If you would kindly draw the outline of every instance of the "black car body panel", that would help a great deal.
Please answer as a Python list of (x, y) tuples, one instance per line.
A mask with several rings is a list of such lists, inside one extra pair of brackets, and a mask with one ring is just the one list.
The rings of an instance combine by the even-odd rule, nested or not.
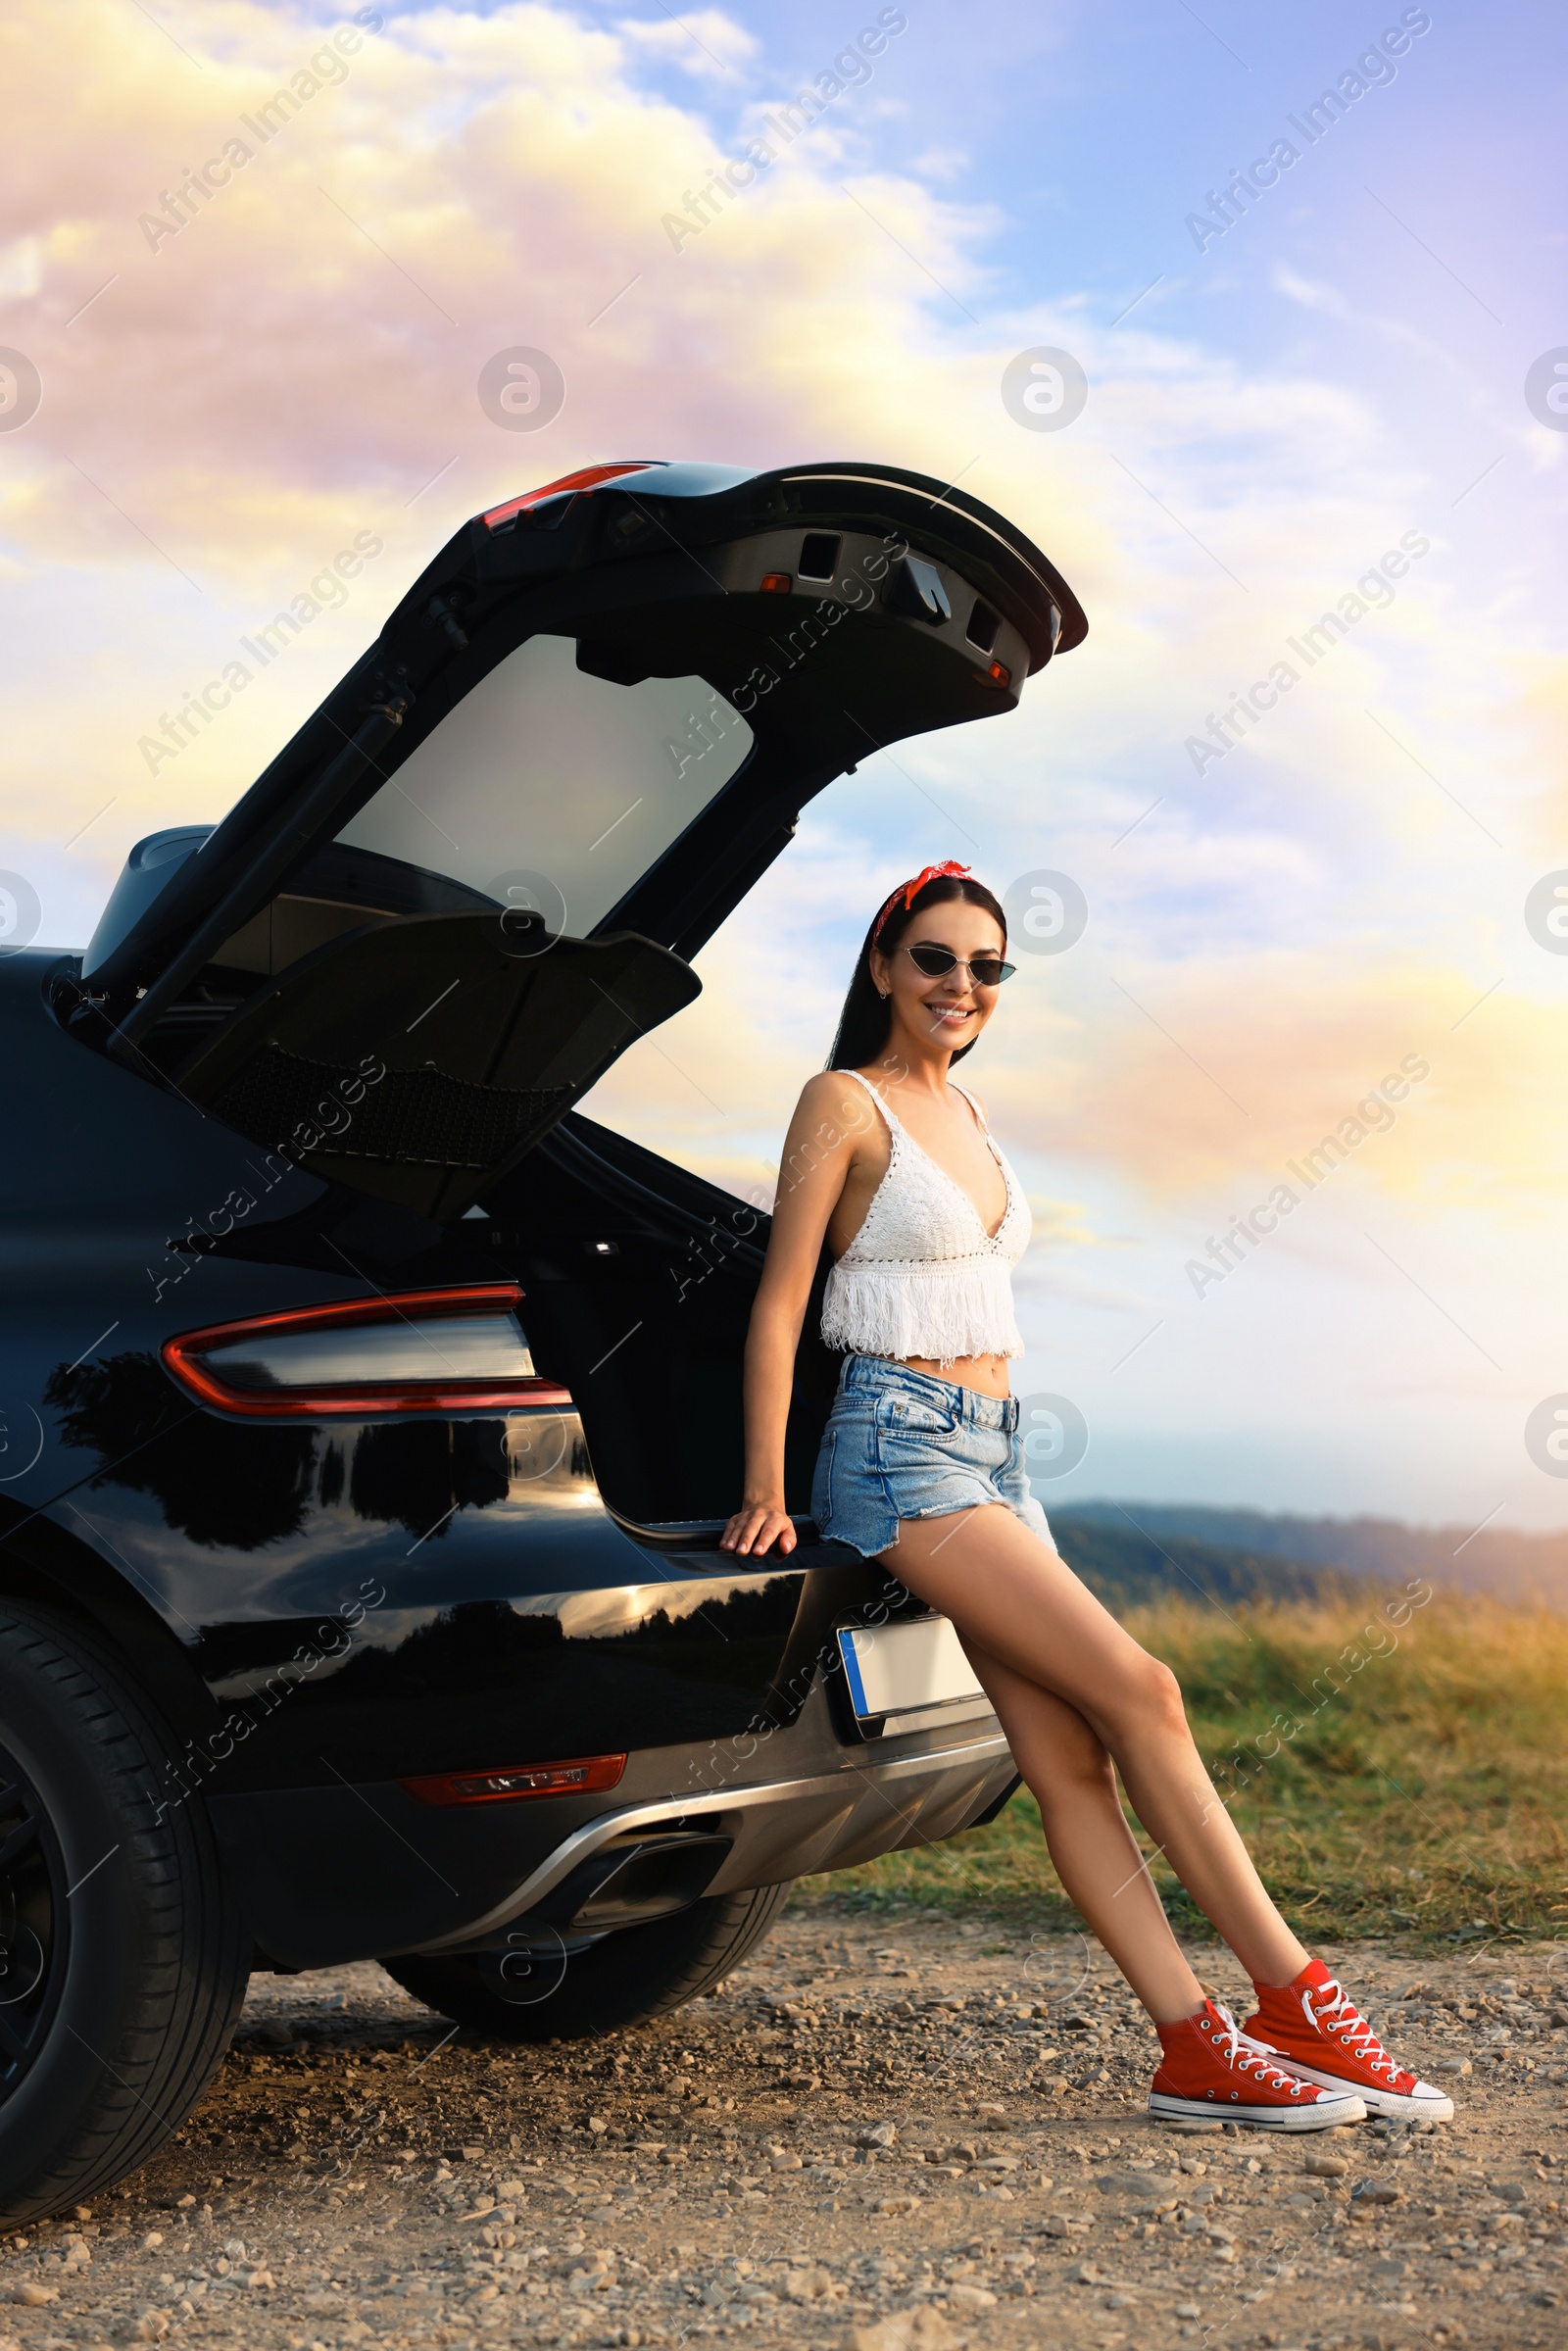
[[(1082, 612), (1042, 555), (977, 503), (914, 475), (850, 464), (760, 474), (653, 467), (500, 508), (461, 530), (391, 616), (377, 642), (223, 823), (140, 843), (85, 957), (26, 952), (0, 960), (0, 1032), (13, 1124), (0, 1181), (7, 1311), (0, 1332), (0, 1584), (92, 1633), (167, 1726), (166, 1803), (206, 1807), (244, 1892), (261, 1953), (280, 1966), (453, 1945), (519, 1921), (611, 1932), (622, 1863), (695, 1891), (765, 1885), (963, 1827), (1005, 1792), (1011, 1758), (983, 1705), (880, 1729), (849, 1715), (834, 1676), (838, 1628), (924, 1613), (878, 1567), (817, 1538), (807, 1517), (811, 1467), (838, 1367), (807, 1317), (787, 1448), (798, 1550), (737, 1573), (715, 1538), (741, 1488), (740, 1351), (768, 1231), (766, 1215), (579, 1115), (571, 1105), (625, 1045), (697, 992), (687, 959), (784, 845), (803, 803), (876, 743), (1010, 708), (1026, 673), (1083, 635)], [(481, 1298), (521, 1294), (498, 1329), (525, 1369), (489, 1408), (343, 1386), (193, 1390), (178, 1348), (218, 1331), (295, 1329), (305, 1308), (381, 1320), (396, 1341), (422, 1298)], [(516, 834), (494, 875), (398, 857), (394, 778), (420, 778), (431, 822), (466, 782), (420, 749), (440, 737), (504, 775), (509, 723), (520, 710), (566, 767), (585, 739), (650, 788), (605, 866), (525, 790), (473, 807)], [(473, 1804), (425, 1801), (408, 1783), (609, 1755), (625, 1758), (614, 1784)], [(554, 825), (584, 883), (534, 873), (514, 898), (534, 823)], [(658, 736), (696, 683), (691, 736)]]

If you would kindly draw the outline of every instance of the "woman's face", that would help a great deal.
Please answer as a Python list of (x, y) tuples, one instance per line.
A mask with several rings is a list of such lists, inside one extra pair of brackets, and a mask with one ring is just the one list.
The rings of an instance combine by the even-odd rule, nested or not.
[[(954, 1053), (972, 1043), (993, 1015), (1000, 986), (976, 986), (968, 961), (975, 956), (1005, 956), (1005, 940), (994, 915), (964, 901), (949, 901), (915, 914), (906, 925), (896, 947), (886, 954), (873, 949), (869, 960), (874, 984), (890, 996), (893, 1018), (920, 1041)], [(926, 946), (941, 947), (960, 959), (950, 969), (936, 978), (921, 970), (906, 950)]]

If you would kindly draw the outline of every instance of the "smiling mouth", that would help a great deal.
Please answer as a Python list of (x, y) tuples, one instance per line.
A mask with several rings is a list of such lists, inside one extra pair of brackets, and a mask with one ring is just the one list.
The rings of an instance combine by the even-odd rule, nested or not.
[(968, 1019), (975, 1016), (974, 1008), (960, 1005), (953, 1005), (938, 1002), (927, 1004), (926, 1009), (938, 1020), (951, 1023)]

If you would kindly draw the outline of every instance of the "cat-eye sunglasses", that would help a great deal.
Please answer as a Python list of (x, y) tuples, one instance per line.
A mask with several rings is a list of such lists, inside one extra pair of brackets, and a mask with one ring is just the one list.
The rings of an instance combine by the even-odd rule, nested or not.
[(1016, 966), (997, 955), (984, 955), (971, 958), (961, 958), (946, 947), (933, 943), (920, 943), (903, 949), (923, 974), (930, 977), (941, 977), (956, 968), (967, 970), (976, 986), (995, 988), (1014, 973)]

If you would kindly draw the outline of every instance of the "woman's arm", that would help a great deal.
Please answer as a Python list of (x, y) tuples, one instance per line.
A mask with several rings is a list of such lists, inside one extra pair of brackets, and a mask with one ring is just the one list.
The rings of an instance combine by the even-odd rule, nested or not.
[(866, 1132), (866, 1115), (845, 1093), (862, 1091), (833, 1072), (823, 1072), (804, 1089), (786, 1139), (769, 1243), (751, 1317), (745, 1352), (745, 1470), (742, 1507), (728, 1520), (719, 1547), (744, 1555), (766, 1552), (775, 1543), (784, 1554), (795, 1548), (796, 1538), (784, 1497), (784, 1444), (798, 1343), (828, 1222), (844, 1189), (857, 1140)]

